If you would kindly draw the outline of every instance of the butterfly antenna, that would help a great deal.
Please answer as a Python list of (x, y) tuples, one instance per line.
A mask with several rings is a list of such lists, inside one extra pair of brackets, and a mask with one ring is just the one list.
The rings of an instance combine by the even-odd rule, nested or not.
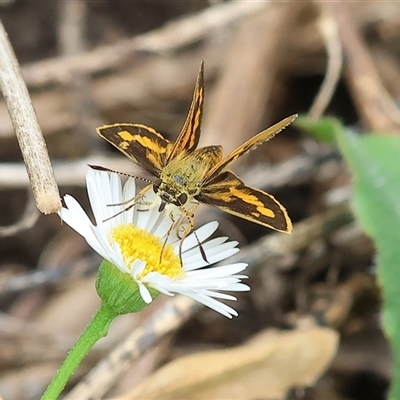
[[(121, 214), (126, 211), (130, 210), (132, 207), (138, 203), (138, 199), (143, 196), (144, 192), (145, 192), (150, 188), (147, 186), (143, 189), (133, 198), (120, 203), (110, 204), (106, 206), (117, 206), (124, 205), (132, 201), (133, 203), (119, 212), (104, 220), (103, 222), (107, 221)], [(154, 182), (148, 179), (141, 177), (132, 175), (100, 166), (88, 164), (92, 169), (114, 173), (124, 176), (136, 179), (147, 183), (154, 184)]]
[(149, 183), (154, 184), (154, 183), (152, 180), (141, 177), (118, 171), (104, 167), (96, 165), (88, 164), (89, 167), (95, 170), (103, 171), (108, 172), (115, 173), (126, 177), (130, 177), (135, 179)]

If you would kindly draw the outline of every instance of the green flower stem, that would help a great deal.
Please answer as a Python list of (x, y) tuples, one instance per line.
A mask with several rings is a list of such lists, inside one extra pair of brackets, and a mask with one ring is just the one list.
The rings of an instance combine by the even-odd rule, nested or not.
[(111, 307), (103, 303), (69, 353), (55, 376), (40, 400), (56, 400), (75, 371), (89, 351), (98, 340), (107, 335), (110, 324), (119, 314)]
[[(147, 306), (141, 296), (137, 285), (132, 279), (129, 274), (122, 272), (107, 260), (103, 260), (99, 268), (96, 284), (96, 289), (102, 301), (100, 308), (74, 346), (70, 351), (56, 375), (42, 396), (41, 400), (56, 400), (83, 359), (98, 340), (107, 335), (110, 324), (117, 316), (129, 313), (138, 312)], [(153, 299), (157, 297), (159, 293), (152, 288), (150, 291)]]

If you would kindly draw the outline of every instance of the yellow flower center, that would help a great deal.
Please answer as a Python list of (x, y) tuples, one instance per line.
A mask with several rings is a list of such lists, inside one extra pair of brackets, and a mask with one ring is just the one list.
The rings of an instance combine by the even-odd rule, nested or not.
[(123, 224), (113, 229), (109, 238), (119, 244), (125, 264), (129, 269), (135, 260), (139, 259), (146, 264), (145, 268), (141, 274), (136, 278), (140, 280), (150, 272), (158, 272), (171, 278), (176, 278), (182, 274), (181, 262), (179, 258), (175, 253), (172, 245), (167, 243), (162, 242), (160, 238), (132, 224)]

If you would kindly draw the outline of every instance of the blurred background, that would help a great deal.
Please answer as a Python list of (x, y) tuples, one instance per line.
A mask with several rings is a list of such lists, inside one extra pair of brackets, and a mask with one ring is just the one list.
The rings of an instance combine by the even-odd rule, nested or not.
[[(205, 61), (205, 101), (201, 145), (221, 144), (225, 155), (253, 135), (289, 115), (298, 113), (317, 118), (322, 114), (336, 117), (354, 130), (400, 132), (400, 119), (396, 103), (400, 95), (400, 8), (396, 2), (242, 1), (130, 1), (118, 0), (42, 2), (12, 0), (0, 2), (0, 16), (19, 61), (44, 135), (62, 195), (71, 193), (88, 209), (84, 178), (89, 162), (139, 176), (144, 173), (96, 134), (95, 127), (124, 121), (149, 125), (173, 141), (181, 129), (189, 107), (200, 62)], [(261, 374), (253, 360), (246, 379), (240, 379), (242, 365), (231, 378), (223, 374), (230, 369), (217, 357), (226, 386), (235, 388), (221, 393), (208, 381), (195, 382), (178, 392), (167, 392), (154, 398), (377, 399), (384, 399), (391, 377), (392, 355), (380, 327), (380, 296), (375, 277), (375, 255), (373, 245), (350, 213), (351, 176), (335, 145), (315, 140), (295, 126), (288, 128), (257, 150), (237, 161), (231, 168), (248, 184), (271, 193), (286, 207), (294, 223), (294, 233), (290, 237), (207, 208), (197, 210), (196, 225), (217, 219), (220, 223), (219, 233), (239, 241), (242, 251), (239, 258), (252, 265), (248, 273), (251, 292), (238, 295), (239, 317), (231, 321), (204, 307), (186, 319), (174, 333), (162, 338), (108, 387), (86, 396), (93, 398), (142, 398), (144, 392), (130, 392), (160, 367), (183, 356), (249, 345), (248, 339), (267, 333), (267, 340), (258, 346), (271, 349), (262, 362), (266, 369)], [(38, 399), (68, 351), (100, 304), (93, 284), (100, 259), (57, 215), (41, 216), (34, 206), (28, 179), (5, 103), (0, 99), (0, 395), (5, 399)], [(110, 334), (95, 347), (68, 385), (66, 393), (133, 331), (170, 300), (162, 297), (140, 314), (121, 317), (111, 326)], [(295, 363), (300, 371), (290, 371)]]

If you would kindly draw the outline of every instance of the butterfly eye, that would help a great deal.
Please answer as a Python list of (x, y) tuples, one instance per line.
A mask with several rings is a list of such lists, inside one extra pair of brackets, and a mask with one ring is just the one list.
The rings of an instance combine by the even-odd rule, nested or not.
[(163, 180), (159, 179), (158, 180), (154, 182), (153, 187), (153, 191), (157, 194), (159, 191), (161, 183), (162, 185), (162, 181)]
[(182, 193), (182, 195), (181, 193), (177, 199), (178, 206), (179, 205), (184, 205), (187, 201), (188, 196), (187, 195), (186, 193)]

